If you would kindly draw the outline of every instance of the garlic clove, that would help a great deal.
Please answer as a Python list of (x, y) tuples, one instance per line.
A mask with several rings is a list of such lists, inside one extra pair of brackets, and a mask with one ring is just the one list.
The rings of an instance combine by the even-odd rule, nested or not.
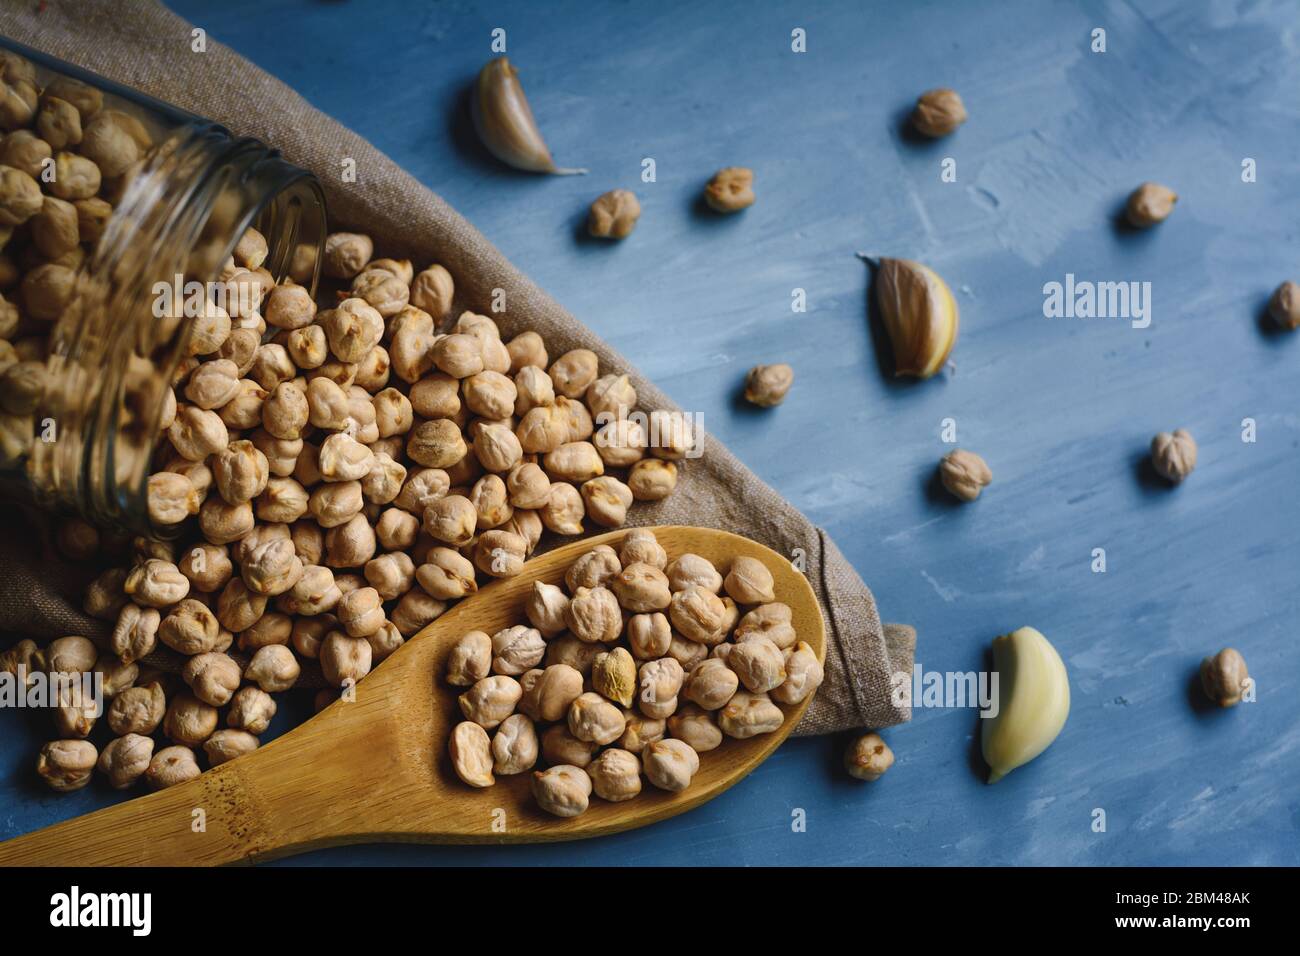
[(878, 262), (877, 297), (886, 330), (894, 350), (895, 374), (929, 378), (943, 367), (956, 341), (959, 322), (958, 306), (947, 284), (930, 268), (915, 261), (885, 258)]
[(1031, 627), (1023, 627), (993, 640), (994, 667), (998, 675), (997, 710), (994, 715), (983, 719), (981, 742), (984, 759), (990, 766), (989, 784), (995, 783), (1012, 771), (1037, 757), (1056, 739), (1066, 722), (1070, 705), (1070, 692), (1067, 671), (1057, 651), (1042, 633)]
[(504, 56), (489, 61), (479, 73), (471, 99), (471, 113), (475, 128), (481, 140), (491, 153), (506, 164), (521, 170), (562, 175), (585, 174), (587, 169), (557, 168), (538, 128), (518, 77), (518, 72)]

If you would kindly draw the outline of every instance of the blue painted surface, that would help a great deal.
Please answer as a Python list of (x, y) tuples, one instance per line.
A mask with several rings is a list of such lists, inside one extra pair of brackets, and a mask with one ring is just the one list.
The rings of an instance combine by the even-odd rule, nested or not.
[[(171, 5), (375, 143), (467, 216), (525, 271), (628, 356), (813, 520), (828, 528), (878, 596), (884, 618), (917, 625), (921, 665), (940, 672), (979, 669), (992, 636), (1028, 622), (1052, 637), (1071, 671), (1074, 710), (1060, 739), (1039, 759), (992, 788), (982, 783), (973, 711), (920, 708), (911, 723), (885, 732), (898, 763), (880, 783), (859, 785), (836, 769), (842, 740), (792, 740), (744, 783), (701, 809), (651, 828), (586, 844), (514, 848), (365, 847), (313, 853), (287, 863), (565, 864), (1239, 864), (1300, 862), (1300, 692), (1296, 652), (1300, 335), (1271, 334), (1260, 320), (1270, 290), (1298, 272), (1300, 22), (1291, 3), (900, 4), (593, 4), (337, 3), (174, 0)], [(950, 282), (963, 309), (955, 372), (916, 386), (882, 377), (865, 315), (866, 278), (857, 250), (925, 260)], [(558, 163), (590, 167), (589, 177), (541, 179), (504, 170), (477, 148), (457, 107), (500, 25)], [(22, 832), (112, 801), (102, 783), (69, 797), (47, 794), (28, 769), (45, 727), (0, 713), (0, 835)], [(1065, 277), (1152, 282), (1153, 323), (1044, 319), (1042, 285)], [(1224, 713), (1199, 708), (1190, 687), (1199, 658), (1229, 643), (1241, 649), (1260, 685), (1261, 702)], [(944, 417), (956, 419), (959, 443), (988, 459), (996, 481), (975, 505), (953, 506), (931, 484)], [(950, 140), (918, 145), (899, 125), (917, 92), (939, 84), (960, 89), (972, 119)], [(635, 188), (645, 211), (633, 237), (617, 246), (582, 241), (579, 230), (590, 199), (612, 187)], [(1152, 482), (1139, 466), (1153, 432), (1183, 426), (1201, 443), (1198, 470), (1177, 490)], [(1146, 178), (1167, 182), (1183, 197), (1169, 223), (1145, 235), (1117, 230), (1113, 219), (1128, 191)], [(730, 219), (700, 214), (695, 199), (710, 173), (732, 163), (756, 169), (758, 204)], [(783, 407), (758, 414), (732, 400), (746, 368), (770, 360), (791, 362), (798, 380)], [(1093, 27), (1107, 29), (1108, 52), (1088, 52)], [(658, 183), (638, 182), (645, 156), (656, 158)], [(807, 289), (808, 314), (790, 313), (794, 287)], [(792, 28), (807, 29), (808, 53), (790, 52)], [(1241, 182), (1242, 158), (1257, 160), (1258, 183)], [(944, 157), (957, 160), (957, 183), (939, 181)], [(1090, 572), (1095, 547), (1107, 549), (1107, 573)], [(1258, 422), (1258, 442), (1241, 442), (1244, 417)], [(791, 832), (794, 808), (807, 810), (807, 833)], [(1092, 832), (1093, 808), (1107, 812), (1106, 833)]]

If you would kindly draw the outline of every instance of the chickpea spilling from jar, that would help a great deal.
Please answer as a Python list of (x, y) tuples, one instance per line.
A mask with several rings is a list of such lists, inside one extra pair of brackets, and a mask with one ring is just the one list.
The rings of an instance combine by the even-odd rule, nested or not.
[(454, 772), (470, 787), (487, 788), (500, 776), (532, 772), (532, 793), (539, 807), (555, 816), (572, 817), (587, 811), (592, 795), (609, 802), (628, 801), (642, 792), (642, 777), (657, 789), (675, 793), (689, 788), (703, 754), (719, 747), (725, 738), (742, 739), (777, 731), (787, 719), (785, 709), (810, 699), (824, 679), (823, 667), (812, 647), (796, 634), (789, 605), (778, 602), (771, 571), (758, 559), (737, 555), (724, 574), (707, 559), (690, 553), (670, 558), (650, 529), (633, 529), (617, 545), (597, 545), (569, 566), (562, 587), (537, 581), (525, 605), (526, 621), (490, 635), (477, 630), (462, 635), (448, 652), (443, 677), (450, 686), (463, 689), (458, 698), (460, 717), (447, 743)]
[[(526, 329), (507, 339), (491, 316), (453, 310), (456, 283), (445, 267), (377, 257), (369, 236), (332, 233), (324, 243), (322, 270), (339, 288), (332, 306), (319, 308), (305, 287), (315, 264), (309, 255), (296, 256), (290, 277), (277, 286), (264, 267), (268, 241), (249, 228), (226, 263), (220, 280), (239, 291), (195, 326), (190, 349), (162, 403), (156, 470), (148, 480), (148, 515), (158, 527), (178, 530), (174, 543), (137, 540), (126, 566), (105, 573), (88, 589), (86, 611), (113, 624), (110, 652), (98, 660), (87, 651), (84, 669), (115, 669), (122, 685), (105, 716), (119, 739), (93, 756), (113, 785), (170, 786), (198, 773), (200, 748), (211, 767), (253, 750), (276, 708), (272, 696), (295, 686), (305, 661), (315, 660), (331, 688), (350, 687), (408, 639), (486, 581), (518, 574), (547, 531), (564, 537), (623, 525), (636, 502), (669, 496), (699, 441), (687, 416), (667, 410), (638, 413), (638, 392), (627, 376), (601, 367), (597, 354), (580, 347), (552, 357), (541, 334)], [(18, 304), (0, 298), (0, 349), (0, 402), (26, 411), (45, 354), (36, 344), (38, 290), (25, 282)], [(39, 772), (55, 789), (70, 789), (89, 780), (61, 769), (84, 762), (94, 715), (42, 756)], [(6, 151), (17, 149), (12, 133), (0, 142), (0, 220), (37, 214), (23, 172), (2, 166)], [(88, 558), (97, 552), (98, 532), (72, 521), (59, 536), (66, 553)], [(183, 684), (140, 664), (161, 644), (185, 657)], [(493, 653), (502, 661), (527, 659), (527, 643)]]

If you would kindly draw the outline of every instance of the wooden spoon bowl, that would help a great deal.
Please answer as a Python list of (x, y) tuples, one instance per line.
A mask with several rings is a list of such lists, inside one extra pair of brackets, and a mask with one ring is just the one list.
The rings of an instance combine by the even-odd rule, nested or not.
[[(725, 739), (720, 748), (701, 754), (700, 769), (685, 792), (671, 794), (645, 783), (641, 795), (627, 802), (609, 803), (593, 795), (587, 812), (565, 820), (540, 811), (530, 794), (531, 773), (497, 777), (495, 786), (476, 790), (458, 780), (448, 756), (448, 734), (461, 717), (456, 699), (463, 689), (448, 686), (442, 678), (449, 649), (468, 630), (495, 631), (526, 621), (523, 607), (535, 581), (560, 584), (570, 563), (599, 543), (617, 547), (627, 531), (617, 531), (565, 545), (528, 561), (521, 575), (489, 584), (429, 625), (355, 686), (355, 701), (337, 701), (315, 717), (254, 752), (207, 771), (192, 781), (1, 843), (0, 865), (185, 865), (259, 861), (319, 847), (368, 842), (465, 843), (513, 843), (569, 840), (598, 836), (650, 824), (698, 806), (742, 779), (778, 746), (798, 724), (810, 700), (783, 708), (787, 718), (776, 732), (743, 740)], [(652, 529), (671, 559), (688, 552), (704, 556), (725, 571), (735, 556), (747, 555), (760, 559), (774, 575), (776, 599), (790, 606), (796, 633), (825, 661), (824, 625), (817, 600), (807, 580), (783, 556), (736, 534), (703, 528), (671, 526)]]

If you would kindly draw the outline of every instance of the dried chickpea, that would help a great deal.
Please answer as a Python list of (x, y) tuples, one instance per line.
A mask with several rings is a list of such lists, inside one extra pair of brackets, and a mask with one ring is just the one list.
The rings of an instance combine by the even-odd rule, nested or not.
[(596, 693), (588, 692), (577, 697), (570, 706), (567, 715), (567, 722), (570, 733), (578, 739), (602, 745), (610, 744), (621, 736), (625, 729), (626, 721), (622, 711)]
[(631, 234), (641, 213), (640, 205), (634, 193), (628, 190), (616, 189), (603, 194), (591, 204), (588, 219), (588, 231), (592, 237), (618, 239), (622, 239)]
[(455, 686), (470, 686), (489, 675), (493, 656), (492, 639), (483, 631), (471, 631), (462, 636), (453, 646), (448, 654), (446, 674), (446, 681)]
[(734, 559), (731, 568), (723, 582), (728, 595), (739, 604), (753, 605), (772, 602), (776, 599), (773, 591), (774, 583), (772, 574), (760, 560), (746, 556), (739, 556)]
[(824, 669), (815, 652), (807, 642), (799, 642), (795, 647), (785, 652), (785, 668), (787, 676), (784, 682), (770, 691), (772, 698), (781, 703), (792, 705), (800, 703), (814, 693), (824, 680)]
[(454, 283), (451, 275), (445, 267), (433, 263), (416, 275), (410, 284), (410, 301), (412, 305), (428, 313), (437, 320), (444, 318), (450, 311), (454, 294)]
[(147, 491), (147, 506), (150, 519), (161, 525), (176, 524), (198, 513), (203, 498), (186, 476), (172, 472), (160, 472), (150, 476)]
[[(58, 198), (70, 201), (89, 199), (99, 193), (102, 183), (102, 175), (99, 167), (89, 158), (64, 151), (55, 155), (54, 175), (48, 185), (50, 192)], [(6, 221), (15, 214), (10, 206), (0, 205), (0, 224), (17, 224)], [(8, 192), (6, 180), (0, 180), (0, 196)], [(0, 169), (0, 177), (5, 174)]]
[(510, 471), (520, 464), (524, 454), (520, 441), (515, 432), (506, 425), (498, 423), (487, 423), (476, 426), (473, 452), (479, 463), (486, 471), (494, 473), (504, 473)]
[(151, 607), (162, 608), (178, 603), (189, 593), (189, 582), (170, 561), (151, 559), (135, 567), (128, 575), (124, 583), (124, 592), (138, 603)]
[(374, 587), (362, 587), (343, 595), (336, 605), (335, 612), (341, 624), (351, 638), (362, 638), (374, 633), (381, 626), (385, 619), (381, 596)]
[(609, 651), (598, 654), (592, 662), (591, 679), (593, 689), (602, 696), (621, 705), (625, 708), (631, 707), (637, 686), (637, 668), (632, 656), (624, 647), (614, 647)]
[(582, 483), (580, 491), (585, 503), (587, 516), (595, 523), (604, 527), (620, 527), (626, 522), (627, 510), (633, 502), (634, 497), (629, 487), (618, 479), (611, 476), (602, 476)]
[(522, 571), (527, 552), (527, 543), (521, 536), (501, 530), (488, 530), (479, 535), (474, 544), (473, 557), (475, 566), (484, 573), (497, 578), (514, 576)]
[(486, 730), (478, 724), (471, 721), (464, 721), (457, 724), (450, 735), (449, 750), (453, 768), (460, 779), (472, 787), (483, 788), (494, 785), (492, 745)]
[(667, 553), (658, 542), (653, 532), (649, 529), (637, 528), (628, 532), (622, 540), (618, 554), (622, 566), (626, 568), (633, 564), (647, 564), (663, 572), (667, 564)]
[(525, 605), (525, 613), (530, 623), (543, 635), (549, 639), (562, 633), (567, 627), (565, 615), (570, 600), (561, 588), (540, 581), (535, 582)]
[(208, 497), (200, 507), (199, 518), (200, 529), (208, 542), (215, 544), (229, 544), (243, 538), (254, 529), (255, 520), (250, 501), (232, 505), (218, 497)]
[(720, 746), (723, 740), (723, 734), (717, 724), (713, 714), (693, 704), (686, 704), (667, 720), (667, 725), (672, 737), (683, 741), (698, 753), (708, 752)]
[(784, 714), (769, 698), (765, 693), (752, 693), (746, 690), (738, 690), (732, 698), (718, 713), (718, 723), (724, 734), (737, 739), (746, 739), (756, 735), (773, 732), (779, 729), (784, 720)]
[(461, 333), (452, 333), (436, 340), (432, 349), (433, 362), (439, 370), (455, 379), (465, 379), (484, 370), (483, 348), (479, 339), (472, 335)]
[(213, 650), (217, 642), (219, 629), (217, 618), (206, 605), (195, 599), (187, 598), (177, 603), (161, 621), (158, 631), (158, 637), (166, 645), (179, 653), (189, 656), (204, 654)]
[[(246, 549), (241, 561), (241, 574), (250, 591), (261, 595), (276, 596), (289, 591), (297, 585), (303, 576), (304, 568), (292, 541), (287, 534), (283, 537), (258, 543)], [(286, 527), (281, 525), (265, 527)]]
[(564, 818), (578, 816), (587, 809), (593, 782), (582, 768), (570, 765), (557, 765), (533, 775), (532, 792), (539, 806), (548, 813)]
[(725, 706), (735, 694), (739, 686), (739, 676), (723, 659), (707, 658), (694, 665), (690, 670), (683, 687), (683, 695), (694, 704), (707, 711), (715, 711)]
[(542, 524), (557, 535), (582, 535), (582, 519), (587, 512), (582, 502), (582, 496), (574, 486), (563, 481), (554, 481), (551, 485), (550, 493), (546, 500), (546, 506), (541, 509)]
[(225, 653), (200, 653), (186, 661), (181, 677), (198, 699), (214, 707), (226, 706), (240, 685), (242, 675), (239, 665)]
[(128, 572), (126, 568), (114, 568), (103, 572), (87, 587), (83, 607), (87, 615), (100, 620), (115, 621), (128, 600), (123, 590), (123, 585)]
[(867, 781), (877, 781), (894, 763), (894, 753), (877, 733), (867, 733), (853, 740), (845, 752), (844, 761), (845, 767), (850, 776)]
[(184, 783), (199, 776), (201, 772), (191, 748), (186, 746), (174, 745), (163, 748), (154, 754), (144, 775), (145, 780), (153, 789), (160, 790)]
[(372, 264), (354, 278), (351, 286), (350, 295), (361, 299), (373, 308), (384, 318), (391, 318), (408, 305), (410, 291), (408, 283), (387, 269), (377, 268)]
[(630, 617), (626, 627), (629, 646), (634, 656), (642, 660), (653, 660), (664, 656), (668, 653), (673, 635), (667, 618), (663, 613), (636, 614)]
[(669, 607), (672, 597), (667, 576), (660, 569), (648, 564), (635, 563), (628, 565), (610, 580), (609, 586), (624, 609), (635, 614), (661, 611)]
[[(300, 666), (289, 648), (280, 644), (270, 644), (257, 649), (244, 671), (244, 678), (253, 681), (266, 693), (275, 693), (287, 690), (295, 684), (300, 674)], [(324, 662), (322, 657), (322, 668), (324, 671)]]
[(779, 647), (765, 637), (755, 637), (733, 647), (726, 657), (726, 665), (734, 670), (748, 691), (754, 694), (763, 694), (778, 687), (786, 680), (785, 659)]
[(570, 733), (565, 723), (557, 723), (546, 729), (542, 735), (542, 755), (546, 762), (553, 765), (569, 765), (581, 768), (588, 766), (599, 749), (599, 745), (586, 741), (579, 740)]
[(99, 755), (97, 767), (108, 779), (111, 786), (118, 790), (127, 789), (144, 775), (152, 759), (155, 743), (152, 738), (134, 733), (130, 733), (110, 741)]
[(691, 585), (699, 585), (714, 594), (719, 594), (723, 587), (724, 579), (711, 562), (700, 556), (686, 552), (668, 564), (666, 572), (668, 576), (671, 590), (675, 592), (684, 590)]
[(127, 603), (121, 608), (109, 642), (113, 651), (124, 662), (134, 662), (151, 653), (156, 645), (157, 633), (161, 619), (159, 611), (151, 607), (142, 607), (133, 603)]
[(332, 278), (353, 279), (372, 258), (374, 249), (373, 242), (369, 236), (352, 233), (332, 233), (325, 238), (322, 264), (324, 273)]
[(477, 510), (469, 499), (460, 495), (449, 495), (433, 501), (424, 509), (423, 520), (424, 530), (436, 540), (454, 547), (461, 547), (473, 540), (477, 524)]
[(199, 745), (211, 735), (218, 725), (218, 713), (217, 708), (205, 703), (190, 693), (177, 694), (169, 704), (163, 720), (163, 733), (175, 743), (191, 747)]
[(443, 600), (453, 600), (478, 591), (472, 563), (459, 553), (449, 548), (435, 547), (426, 556), (426, 562), (415, 569), (415, 580), (430, 596)]
[(247, 630), (264, 614), (268, 600), (267, 596), (251, 591), (240, 577), (232, 577), (223, 589), (218, 599), (217, 616), (219, 623), (225, 628), (233, 632), (241, 632)]
[(611, 748), (602, 752), (586, 769), (592, 783), (592, 788), (599, 797), (611, 802), (622, 802), (633, 798), (641, 792), (640, 762), (635, 754), (623, 749)]
[(553, 363), (548, 371), (557, 393), (571, 399), (576, 399), (581, 397), (598, 376), (598, 358), (594, 352), (586, 349), (574, 349), (561, 356)]
[(259, 744), (257, 737), (250, 733), (235, 729), (222, 729), (214, 732), (202, 745), (210, 766), (214, 767), (256, 750)]
[(1224, 648), (1214, 655), (1203, 660), (1199, 672), (1201, 687), (1207, 697), (1221, 707), (1231, 707), (1240, 703), (1250, 680), (1246, 664), (1242, 655), (1234, 648)]
[(719, 170), (708, 182), (704, 191), (704, 199), (708, 206), (716, 212), (727, 214), (737, 212), (751, 206), (755, 200), (753, 188), (754, 174), (752, 170), (742, 167), (728, 167)]
[(303, 452), (304, 442), (300, 439), (280, 439), (273, 436), (263, 428), (258, 428), (251, 434), (250, 439), (256, 448), (267, 457), (269, 474), (281, 477), (287, 477), (293, 474), (299, 455)]
[(512, 677), (502, 675), (494, 675), (479, 680), (457, 699), (465, 718), (489, 730), (494, 729), (513, 713), (523, 693), (522, 685)]
[(776, 406), (784, 400), (793, 382), (793, 370), (789, 365), (780, 363), (771, 365), (759, 365), (752, 368), (747, 375), (744, 392), (745, 399), (752, 404), (765, 408)]
[(618, 639), (622, 632), (623, 622), (621, 609), (614, 594), (606, 588), (598, 586), (594, 588), (578, 587), (565, 610), (565, 621), (570, 632), (580, 640), (589, 643), (609, 643)]
[(792, 611), (787, 605), (780, 603), (765, 603), (747, 613), (740, 620), (735, 630), (735, 639), (737, 643), (742, 643), (755, 637), (766, 637), (783, 650), (793, 647), (798, 638), (791, 622)]
[(167, 435), (172, 445), (181, 456), (190, 461), (200, 461), (225, 448), (229, 442), (229, 435), (225, 423), (216, 412), (188, 405), (178, 407), (175, 419), (167, 430)]
[(646, 745), (641, 756), (645, 774), (654, 786), (670, 792), (680, 792), (688, 787), (700, 764), (698, 754), (684, 741), (676, 739), (662, 739)]
[(37, 760), (37, 773), (51, 789), (60, 792), (67, 792), (84, 787), (90, 780), (98, 758), (98, 754), (93, 744), (85, 740), (75, 739), (53, 741), (44, 745)]
[(566, 664), (551, 664), (542, 669), (527, 672), (521, 680), (524, 692), (518, 706), (520, 711), (534, 719), (550, 722), (565, 720), (570, 706), (583, 692), (583, 678), (581, 672)]
[(513, 509), (508, 500), (508, 493), (505, 481), (495, 474), (489, 474), (478, 480), (471, 489), (469, 499), (474, 503), (477, 513), (477, 528), (481, 530), (498, 528), (513, 516)]
[(163, 720), (166, 708), (165, 692), (157, 682), (149, 682), (139, 686), (128, 688), (114, 697), (106, 713), (106, 721), (114, 734), (121, 735), (132, 733), (147, 735), (152, 734)]
[(491, 668), (494, 673), (517, 677), (541, 663), (546, 651), (546, 643), (539, 632), (535, 629), (521, 625), (517, 625), (497, 632), (492, 638), (492, 661)]
[(292, 381), (283, 381), (272, 388), (262, 407), (262, 426), (270, 436), (283, 440), (300, 440), (309, 422), (310, 408), (306, 395), (300, 387)]
[(725, 636), (722, 632), (726, 610), (722, 600), (705, 586), (690, 584), (682, 590), (673, 593), (668, 613), (672, 625), (680, 634), (689, 640), (708, 645), (718, 644)]
[(465, 457), (468, 449), (460, 430), (454, 421), (447, 419), (437, 419), (416, 425), (409, 433), (406, 448), (407, 455), (418, 464), (431, 468), (443, 469), (455, 464)]
[(277, 706), (271, 695), (257, 687), (245, 686), (236, 691), (231, 700), (226, 719), (227, 725), (233, 729), (242, 730), (255, 735), (265, 732), (276, 712)]
[(621, 564), (614, 549), (607, 545), (598, 545), (580, 556), (567, 568), (565, 576), (565, 585), (572, 593), (579, 588), (591, 588), (610, 585), (621, 570)]
[(645, 459), (634, 463), (630, 469), (627, 483), (635, 499), (641, 501), (657, 501), (668, 497), (675, 488), (677, 480), (677, 466), (672, 462), (659, 459)]
[(312, 490), (308, 498), (308, 510), (323, 529), (332, 529), (345, 524), (360, 514), (364, 506), (364, 495), (361, 483), (357, 481), (341, 481), (317, 486)]
[(642, 713), (651, 718), (660, 719), (668, 717), (676, 710), (679, 692), (684, 680), (684, 667), (671, 656), (642, 663), (639, 669), (637, 703)]
[(585, 675), (589, 675), (593, 666), (594, 658), (604, 651), (604, 647), (597, 643), (587, 643), (579, 640), (571, 634), (566, 633), (552, 640), (548, 644), (546, 656), (543, 663), (547, 666), (558, 664), (565, 664)]
[(322, 479), (327, 482), (354, 481), (367, 477), (374, 466), (374, 456), (370, 449), (346, 433), (336, 433), (327, 437), (320, 447), (319, 460), (319, 468)]
[(531, 769), (537, 761), (539, 750), (539, 740), (532, 721), (526, 715), (516, 713), (505, 719), (493, 735), (491, 747), (494, 761), (493, 769), (496, 774), (513, 775)]
[(634, 754), (640, 754), (647, 744), (664, 738), (667, 725), (665, 719), (654, 719), (629, 710), (626, 715), (626, 727), (623, 734), (616, 743), (617, 746)]
[(246, 503), (262, 493), (269, 479), (269, 467), (267, 457), (249, 441), (239, 439), (213, 455), (211, 467), (215, 486), (223, 499), (231, 506)]
[(396, 626), (403, 637), (410, 638), (444, 613), (447, 608), (447, 604), (417, 589), (412, 589), (400, 599), (390, 615), (390, 621)]

